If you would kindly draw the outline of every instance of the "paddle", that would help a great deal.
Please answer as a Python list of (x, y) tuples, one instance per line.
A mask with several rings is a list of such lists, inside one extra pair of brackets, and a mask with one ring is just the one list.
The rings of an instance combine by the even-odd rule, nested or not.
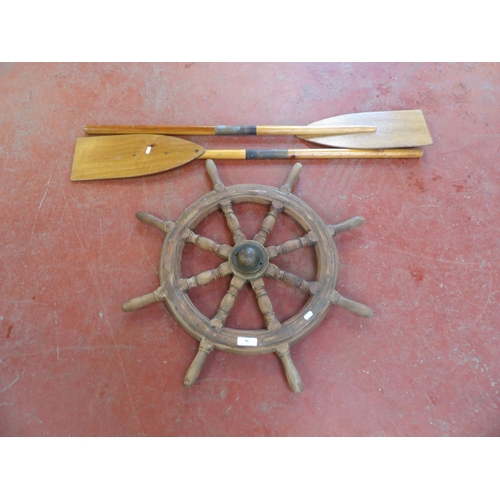
[(420, 158), (424, 152), (419, 149), (357, 150), (347, 149), (299, 149), (283, 150), (279, 149), (263, 150), (206, 150), (197, 144), (180, 138), (160, 135), (134, 134), (78, 138), (76, 144), (71, 175), (72, 181), (135, 177), (162, 172), (181, 166), (195, 159), (231, 159), (235, 160), (248, 159), (282, 159), (291, 158), (295, 159), (344, 158)]
[(390, 111), (347, 114), (329, 118), (302, 127), (296, 126), (167, 126), (129, 125), (86, 125), (83, 130), (89, 135), (132, 134), (198, 135), (296, 135), (301, 138), (317, 144), (332, 147), (364, 149), (379, 149), (429, 146), (432, 142), (423, 114), (421, 110), (403, 110), (401, 111)]

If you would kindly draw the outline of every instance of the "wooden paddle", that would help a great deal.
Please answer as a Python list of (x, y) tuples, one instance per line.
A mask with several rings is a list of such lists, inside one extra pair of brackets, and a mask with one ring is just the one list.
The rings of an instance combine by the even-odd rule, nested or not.
[(92, 135), (139, 134), (190, 135), (296, 135), (308, 141), (330, 147), (365, 149), (379, 149), (413, 147), (420, 147), (433, 144), (421, 109), (397, 111), (369, 112), (342, 115), (325, 119), (306, 126), (166, 126), (131, 125), (88, 125), (84, 127), (85, 134)]
[(263, 150), (206, 150), (197, 144), (180, 138), (160, 135), (135, 134), (77, 138), (70, 180), (75, 181), (134, 177), (163, 172), (183, 165), (194, 159), (231, 159), (235, 160), (248, 159), (282, 159), (291, 158), (295, 159), (344, 158), (421, 158), (423, 151), (418, 149), (357, 150), (349, 149), (299, 149), (283, 150), (279, 149)]

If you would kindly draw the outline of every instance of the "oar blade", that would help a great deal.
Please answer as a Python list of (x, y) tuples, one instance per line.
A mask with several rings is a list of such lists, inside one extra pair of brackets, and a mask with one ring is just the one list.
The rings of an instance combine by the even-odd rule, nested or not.
[(87, 137), (77, 139), (71, 174), (71, 181), (126, 178), (154, 174), (175, 168), (189, 162), (203, 154), (204, 150), (201, 146), (180, 138), (159, 135), (139, 134), (126, 135)]
[(308, 126), (375, 126), (377, 131), (373, 133), (318, 137), (298, 136), (298, 137), (309, 142), (330, 147), (361, 149), (379, 149), (419, 147), (431, 145), (432, 141), (422, 110), (399, 110), (397, 111), (365, 112), (337, 116), (312, 123)]

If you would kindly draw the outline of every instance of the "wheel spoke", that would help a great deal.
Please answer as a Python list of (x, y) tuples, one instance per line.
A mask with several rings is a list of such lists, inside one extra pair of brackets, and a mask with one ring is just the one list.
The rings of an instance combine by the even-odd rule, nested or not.
[(171, 221), (166, 221), (146, 212), (140, 211), (136, 213), (136, 217), (141, 221), (145, 223), (162, 231), (167, 234), (171, 231), (176, 227), (176, 223)]
[(219, 176), (217, 168), (215, 163), (210, 159), (206, 159), (205, 165), (207, 172), (212, 182), (215, 191), (222, 191), (226, 189)]
[(283, 203), (274, 200), (271, 204), (269, 211), (262, 223), (260, 229), (256, 234), (253, 239), (263, 245), (274, 226), (278, 216), (283, 210), (284, 206)]
[(211, 282), (216, 279), (223, 277), (229, 276), (231, 272), (228, 262), (224, 262), (216, 268), (199, 273), (189, 278), (180, 278), (177, 282), (178, 286), (181, 291), (186, 292), (195, 287), (205, 285)]
[(293, 186), (296, 182), (300, 174), (302, 167), (301, 163), (297, 163), (293, 165), (293, 166), (288, 175), (287, 179), (283, 185), (281, 186), (280, 191), (286, 194), (290, 194), (292, 190)]
[(302, 237), (289, 240), (279, 245), (275, 246), (270, 246), (266, 248), (270, 259), (273, 259), (279, 256), (292, 252), (301, 248), (315, 245), (317, 242), (317, 235), (312, 231), (310, 231)]
[(330, 235), (335, 236), (342, 232), (351, 230), (361, 226), (365, 221), (364, 217), (359, 216), (355, 216), (340, 223), (327, 226), (327, 230)]
[(226, 244), (220, 244), (208, 238), (198, 235), (188, 228), (184, 231), (183, 236), (184, 241), (194, 244), (205, 250), (215, 253), (222, 258), (228, 259), (227, 258), (232, 247)]
[(237, 244), (247, 239), (241, 230), (239, 221), (235, 214), (233, 209), (231, 200), (225, 200), (219, 204), (226, 218), (228, 226), (232, 233), (234, 241)]
[(251, 285), (255, 293), (259, 307), (264, 317), (266, 324), (268, 330), (278, 330), (281, 326), (280, 322), (277, 319), (274, 312), (273, 307), (265, 288), (264, 282), (262, 278), (259, 278), (251, 281)]
[(229, 288), (221, 302), (218, 311), (215, 315), (210, 322), (210, 326), (216, 330), (220, 330), (223, 326), (226, 320), (229, 313), (233, 307), (237, 296), (242, 287), (246, 281), (246, 280), (237, 276), (233, 276)]
[(297, 276), (292, 273), (286, 272), (282, 270), (277, 266), (271, 263), (270, 263), (266, 271), (266, 277), (268, 277), (279, 280), (288, 285), (294, 286), (307, 293), (311, 295), (315, 295), (319, 289), (319, 283), (315, 281), (307, 281)]
[(333, 290), (330, 294), (328, 298), (333, 305), (341, 306), (342, 307), (357, 315), (367, 317), (373, 317), (374, 313), (372, 309), (364, 304), (354, 301), (343, 296), (336, 290)]
[(300, 393), (303, 387), (301, 378), (292, 360), (290, 353), (290, 348), (288, 344), (284, 344), (277, 346), (276, 351), (282, 362), (284, 367), (286, 376), (289, 383), (290, 388), (296, 393)]
[(164, 300), (167, 296), (166, 287), (162, 285), (150, 293), (131, 299), (122, 305), (122, 309), (124, 312), (128, 312), (137, 310), (150, 304)]
[(186, 374), (184, 379), (184, 383), (185, 387), (191, 387), (196, 381), (200, 373), (207, 356), (211, 353), (214, 348), (214, 344), (205, 338), (202, 338), (201, 342), (200, 342), (198, 351)]

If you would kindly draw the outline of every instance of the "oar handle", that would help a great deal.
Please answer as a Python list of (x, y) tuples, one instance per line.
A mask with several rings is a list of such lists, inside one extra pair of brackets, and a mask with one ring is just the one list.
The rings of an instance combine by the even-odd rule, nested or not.
[(423, 156), (423, 150), (416, 148), (408, 148), (406, 149), (383, 149), (379, 150), (355, 149), (281, 149), (255, 150), (207, 150), (197, 159), (210, 159), (214, 160), (221, 159), (237, 160), (256, 159), (343, 159), (364, 158), (419, 158)]
[(212, 126), (168, 126), (130, 125), (85, 125), (84, 132), (88, 135), (105, 135), (138, 134), (181, 135), (189, 135), (193, 136), (202, 135), (222, 135), (226, 136), (239, 135), (294, 135), (317, 136), (342, 135), (365, 133), (372, 133), (376, 131), (376, 127), (372, 126), (257, 126), (226, 126), (222, 125)]

